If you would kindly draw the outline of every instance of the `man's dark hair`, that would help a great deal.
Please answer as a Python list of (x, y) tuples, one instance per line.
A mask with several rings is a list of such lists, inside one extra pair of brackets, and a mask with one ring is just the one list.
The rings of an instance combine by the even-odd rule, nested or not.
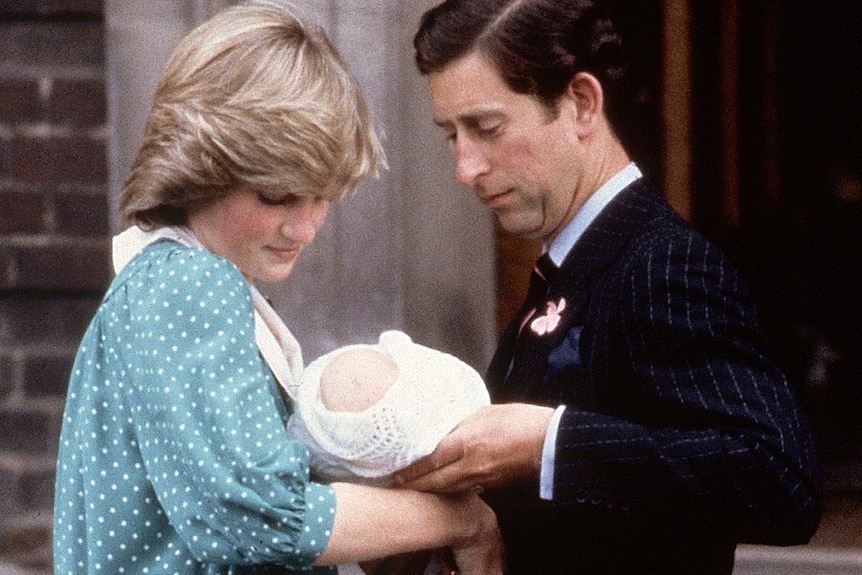
[(447, 0), (424, 14), (414, 41), (416, 63), (420, 72), (426, 74), (441, 71), (454, 61), (475, 51), (479, 51), (495, 64), (505, 83), (516, 93), (535, 96), (549, 109), (556, 112), (558, 102), (570, 80), (579, 72), (588, 72), (599, 80), (605, 94), (605, 110), (612, 127), (616, 130), (618, 117), (627, 106), (629, 91), (627, 84), (628, 68), (621, 37), (601, 3), (588, 0)]

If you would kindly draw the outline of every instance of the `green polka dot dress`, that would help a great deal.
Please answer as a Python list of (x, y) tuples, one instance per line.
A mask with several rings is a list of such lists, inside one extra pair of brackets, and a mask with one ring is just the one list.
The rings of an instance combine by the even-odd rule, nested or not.
[[(55, 575), (86, 574), (225, 574), (306, 571), (327, 545), (334, 519), (335, 497), (331, 487), (310, 481), (308, 453), (303, 445), (286, 439), (284, 426), (290, 414), (276, 383), (255, 342), (254, 310), (249, 284), (233, 264), (204, 250), (162, 239), (144, 248), (116, 277), (82, 340), (72, 371), (59, 448), (54, 521)], [(287, 566), (282, 570), (259, 566), (268, 564)]]

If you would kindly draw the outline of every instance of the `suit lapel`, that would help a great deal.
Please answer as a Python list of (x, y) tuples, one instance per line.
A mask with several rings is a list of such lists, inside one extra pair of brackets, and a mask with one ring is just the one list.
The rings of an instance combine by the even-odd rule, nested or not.
[[(592, 281), (595, 275), (612, 264), (637, 231), (652, 215), (662, 202), (654, 188), (642, 178), (622, 191), (596, 218), (566, 257), (549, 289), (548, 300), (558, 307), (562, 302), (565, 307), (559, 315), (559, 322), (551, 332), (539, 333), (532, 329), (529, 321), (519, 337), (517, 316), (506, 329), (488, 371), (488, 381), (495, 401), (539, 400), (543, 397), (557, 396), (556, 390), (544, 390), (549, 357), (579, 325), (583, 325), (588, 311)], [(511, 373), (505, 376), (511, 364)]]

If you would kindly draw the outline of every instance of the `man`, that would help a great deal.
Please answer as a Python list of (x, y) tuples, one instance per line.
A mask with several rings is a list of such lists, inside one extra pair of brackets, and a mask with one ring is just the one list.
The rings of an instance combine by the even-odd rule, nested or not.
[(449, 435), (432, 455), (404, 471), (396, 480), (407, 487), (452, 493), (478, 486), (499, 517), (511, 574), (730, 574), (737, 543), (800, 544), (811, 538), (820, 517), (820, 486), (811, 437), (785, 377), (768, 358), (752, 304), (739, 277), (723, 254), (675, 214), (632, 162), (618, 136), (625, 109), (625, 65), (620, 35), (598, 7), (586, 0), (448, 0), (425, 14), (415, 40), (418, 69), (427, 75), (434, 117), (451, 141), (459, 181), (471, 187), (507, 231), (542, 241), (553, 266), (540, 269), (550, 284), (511, 321), (489, 367), (487, 381), (494, 405), (479, 411)]

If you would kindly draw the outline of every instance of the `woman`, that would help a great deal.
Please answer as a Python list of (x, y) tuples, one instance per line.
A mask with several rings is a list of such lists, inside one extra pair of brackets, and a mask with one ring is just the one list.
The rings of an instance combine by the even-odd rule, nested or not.
[(191, 32), (174, 52), (157, 89), (141, 149), (121, 195), (120, 212), (129, 229), (114, 240), (116, 276), (80, 345), (73, 369), (61, 436), (55, 504), (55, 573), (234, 573), (269, 564), (295, 570), (359, 561), (422, 549), (451, 546), (463, 574), (501, 572), (501, 551), (494, 513), (474, 494), (451, 498), (347, 484), (324, 485), (309, 479), (307, 448), (283, 437), (292, 408), (282, 392), (297, 381), (303, 366), (298, 343), (250, 282), (283, 280), (323, 222), (329, 205), (378, 169), (383, 157), (358, 88), (324, 34), (302, 23), (281, 3), (257, 0), (229, 9)]

